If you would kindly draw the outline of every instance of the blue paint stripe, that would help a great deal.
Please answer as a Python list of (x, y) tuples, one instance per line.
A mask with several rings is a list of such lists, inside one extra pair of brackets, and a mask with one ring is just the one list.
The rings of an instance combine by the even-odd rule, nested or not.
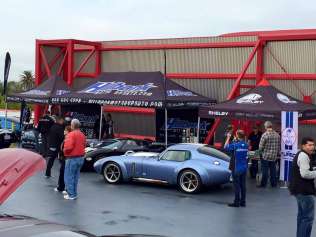
[(284, 181), (287, 181), (288, 173), (288, 162), (289, 161), (285, 160), (285, 165), (284, 169), (285, 169)]
[(289, 124), (289, 112), (286, 112), (286, 126), (284, 127), (288, 128)]
[(292, 127), (293, 129), (293, 121), (294, 117), (293, 112), (290, 112), (290, 125), (289, 123), (291, 129)]
[(292, 174), (292, 163), (294, 162), (290, 161), (288, 163), (288, 167), (289, 171), (288, 172), (288, 176), (287, 181), (291, 181), (290, 178), (291, 180)]

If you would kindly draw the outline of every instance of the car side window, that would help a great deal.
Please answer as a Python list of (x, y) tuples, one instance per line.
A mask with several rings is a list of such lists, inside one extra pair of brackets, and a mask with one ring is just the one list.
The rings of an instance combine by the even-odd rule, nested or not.
[(123, 148), (124, 149), (134, 149), (138, 147), (137, 143), (133, 140), (127, 140), (124, 145)]
[(163, 154), (163, 157), (162, 155), (161, 160), (165, 160), (172, 161), (182, 162), (187, 160), (190, 159), (191, 153), (188, 151), (172, 150), (170, 150)]

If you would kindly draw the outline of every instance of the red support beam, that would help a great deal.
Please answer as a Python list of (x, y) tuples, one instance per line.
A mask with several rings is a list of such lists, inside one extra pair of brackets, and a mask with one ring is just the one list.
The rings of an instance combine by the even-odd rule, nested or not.
[[(243, 67), (243, 68), (240, 74), (234, 84), (232, 89), (229, 94), (227, 98), (227, 100), (229, 100), (235, 97), (238, 92), (239, 94), (240, 84), (241, 80), (245, 74), (248, 68), (254, 57), (261, 42), (260, 43), (260, 39), (256, 44)], [(220, 119), (216, 119), (210, 131), (209, 131), (207, 136), (204, 142), (205, 144), (209, 144), (212, 137), (213, 137), (216, 130), (219, 125), (221, 120)]]
[(62, 61), (58, 70), (57, 75), (59, 75), (60, 77), (61, 73), (61, 72), (64, 67), (66, 59), (67, 59), (68, 51), (66, 51)]
[(68, 58), (67, 63), (67, 83), (70, 87), (72, 85), (74, 77), (73, 73), (74, 57), (73, 58), (74, 45), (72, 41), (69, 41), (67, 45)]
[(259, 40), (270, 41), (288, 41), (305, 40), (316, 40), (316, 34), (314, 33), (292, 33), (294, 34), (288, 33), (290, 34), (283, 34), (277, 35), (279, 34), (270, 34), (265, 35), (263, 34), (258, 36)]
[(264, 68), (264, 63), (263, 54), (264, 44), (265, 43), (261, 42), (260, 43), (257, 50), (257, 57), (256, 74), (256, 84), (258, 84), (261, 80), (263, 78)]
[[(104, 51), (114, 51), (135, 50), (149, 50), (170, 49), (188, 49), (209, 48), (225, 48), (246, 47), (254, 47), (256, 43), (251, 41), (249, 42), (224, 42), (202, 43), (198, 43), (176, 44), (159, 44), (137, 45), (131, 45), (109, 46), (103, 46), (101, 50)], [(84, 50), (86, 51), (88, 49), (75, 49), (79, 51)]]
[(49, 78), (52, 74), (51, 73), (51, 71), (47, 61), (45, 54), (41, 46), (40, 45), (39, 50), (40, 50), (41, 58), (44, 64), (46, 72)]
[(91, 51), (82, 62), (78, 69), (75, 73), (73, 77), (76, 78), (79, 73), (80, 73), (83, 68), (87, 63), (92, 56), (96, 51), (96, 49), (95, 49), (91, 50)]
[[(52, 69), (52, 68), (60, 58), (63, 54), (65, 52), (66, 48), (62, 48), (54, 57), (49, 64), (48, 63), (50, 69)], [(42, 77), (45, 77), (46, 75), (46, 71), (44, 71)]]
[(131, 107), (127, 107), (109, 106), (105, 106), (104, 109), (105, 112), (110, 112), (127, 113), (134, 113), (141, 114), (154, 115), (155, 113), (155, 109), (151, 108), (147, 108)]

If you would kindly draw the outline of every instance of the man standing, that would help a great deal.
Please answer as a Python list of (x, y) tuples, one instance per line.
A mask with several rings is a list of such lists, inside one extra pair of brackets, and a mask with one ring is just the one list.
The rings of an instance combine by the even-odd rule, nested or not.
[(292, 195), (295, 195), (297, 202), (298, 207), (297, 222), (297, 237), (311, 237), (312, 228), (314, 217), (314, 196), (316, 195), (316, 191), (314, 181), (316, 177), (316, 170), (313, 170), (311, 163), (311, 156), (314, 151), (315, 147), (315, 143), (313, 139), (307, 137), (302, 139), (301, 145), (301, 149), (296, 155), (293, 160), (290, 184), (289, 188)]
[(51, 127), (49, 130), (48, 135), (48, 159), (46, 171), (45, 175), (46, 179), (51, 177), (51, 170), (53, 166), (55, 159), (57, 158), (60, 151), (60, 148), (64, 138), (64, 119), (61, 117), (57, 117), (55, 122)]
[[(260, 126), (256, 125), (253, 127), (253, 131), (249, 134), (248, 139), (248, 144), (250, 147), (250, 151), (254, 151), (259, 150), (259, 144), (261, 139), (262, 133), (259, 129), (259, 127)], [(251, 178), (255, 179), (258, 172), (258, 160), (252, 159), (251, 162), (250, 170), (250, 174)]]
[(106, 117), (106, 122), (105, 126), (106, 132), (106, 138), (114, 138), (114, 125), (111, 114), (108, 113)]
[(235, 194), (235, 198), (233, 203), (232, 203), (227, 206), (234, 207), (240, 207), (238, 206), (245, 207), (246, 205), (246, 183), (247, 165), (247, 161), (248, 145), (245, 141), (245, 134), (243, 130), (237, 130), (236, 135), (237, 140), (229, 143), (232, 135), (229, 133), (227, 133), (227, 137), (225, 143), (224, 148), (232, 154), (232, 161), (233, 163), (231, 169), (233, 178), (233, 182)]
[(40, 152), (45, 158), (47, 155), (48, 147), (48, 143), (47, 139), (48, 133), (51, 127), (54, 123), (54, 121), (52, 117), (50, 116), (49, 112), (46, 112), (44, 116), (40, 118), (38, 124), (37, 129), (38, 131), (41, 135), (41, 143)]
[(267, 184), (269, 174), (270, 172), (270, 181), (271, 187), (276, 187), (277, 185), (276, 165), (276, 161), (280, 152), (280, 135), (276, 132), (273, 129), (272, 123), (270, 121), (266, 121), (264, 124), (266, 131), (262, 136), (259, 145), (259, 149), (262, 154), (261, 164), (262, 170), (262, 177), (261, 184), (257, 187), (264, 188), (265, 188)]
[(67, 134), (64, 142), (64, 146), (63, 150), (66, 161), (64, 179), (65, 177), (65, 184), (67, 193), (63, 198), (69, 200), (74, 200), (78, 198), (77, 189), (78, 182), (79, 180), (80, 170), (84, 162), (85, 147), (86, 143), (86, 138), (84, 134), (80, 130), (80, 123), (78, 119), (73, 119), (71, 122), (71, 133)]

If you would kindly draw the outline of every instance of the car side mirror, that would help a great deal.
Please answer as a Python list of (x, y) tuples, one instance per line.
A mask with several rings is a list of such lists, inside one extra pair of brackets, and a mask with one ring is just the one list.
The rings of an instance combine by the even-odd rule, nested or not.
[(135, 153), (134, 151), (129, 150), (127, 151), (126, 151), (124, 155), (127, 156), (131, 155)]

